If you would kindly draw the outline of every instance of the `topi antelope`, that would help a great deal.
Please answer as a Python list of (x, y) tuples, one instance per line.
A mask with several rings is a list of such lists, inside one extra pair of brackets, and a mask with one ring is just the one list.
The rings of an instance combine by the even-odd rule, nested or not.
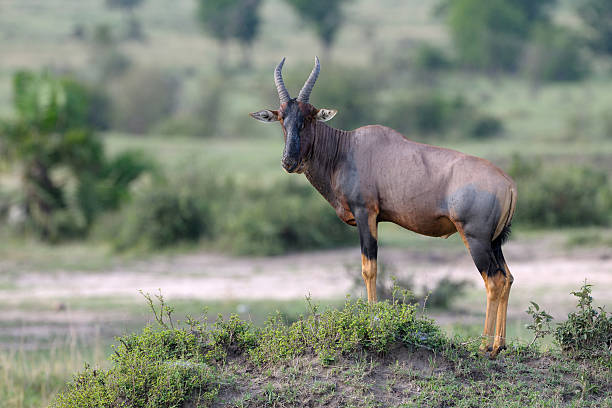
[(333, 118), (338, 111), (331, 109), (318, 109), (309, 103), (309, 98), (320, 71), (320, 61), (315, 56), (315, 66), (296, 99), (291, 98), (284, 84), (281, 72), (285, 59), (281, 61), (274, 71), (274, 79), (280, 100), (279, 110), (265, 110), (250, 114), (253, 118), (265, 122), (279, 121), (285, 138), (285, 146), (281, 160), (282, 166), (288, 173), (304, 173), (309, 181), (333, 207), (341, 220), (358, 228), (362, 258), (362, 273), (370, 303), (376, 301), (377, 251), (377, 224), (382, 221), (389, 221), (420, 234), (436, 237), (447, 237), (458, 231), (484, 281), (487, 294), (486, 314), (481, 351), (491, 351), (490, 357), (494, 359), (505, 346), (507, 305), (513, 278), (504, 259), (501, 247), (508, 235), (517, 197), (516, 185), (511, 178), (489, 161), (451, 150), (410, 141), (393, 129), (378, 125), (365, 126), (352, 131), (335, 129), (323, 123)]

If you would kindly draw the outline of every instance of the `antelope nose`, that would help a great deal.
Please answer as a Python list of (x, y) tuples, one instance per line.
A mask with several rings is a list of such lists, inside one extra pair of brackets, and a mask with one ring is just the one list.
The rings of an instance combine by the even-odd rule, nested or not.
[(283, 157), (281, 161), (282, 166), (287, 172), (291, 173), (297, 166), (297, 161), (291, 158), (287, 157)]

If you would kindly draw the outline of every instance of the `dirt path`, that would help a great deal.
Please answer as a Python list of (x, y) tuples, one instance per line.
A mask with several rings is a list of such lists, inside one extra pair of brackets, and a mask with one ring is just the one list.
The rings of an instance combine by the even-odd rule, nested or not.
[[(98, 297), (139, 297), (139, 290), (152, 293), (161, 288), (167, 298), (193, 298), (205, 300), (232, 299), (290, 299), (301, 298), (310, 293), (314, 299), (342, 297), (351, 289), (355, 278), (360, 276), (359, 251), (356, 247), (348, 249), (273, 257), (235, 258), (216, 254), (200, 253), (160, 258), (118, 266), (111, 270), (100, 272), (29, 272), (21, 274), (10, 283), (10, 288), (0, 290), (0, 297), (5, 302), (17, 304), (29, 299), (56, 299)], [(539, 293), (539, 298), (545, 301), (578, 286), (586, 278), (595, 285), (596, 293), (602, 295), (610, 302), (612, 297), (612, 251), (592, 250), (566, 254), (511, 242), (506, 248), (506, 256), (515, 280), (513, 295)], [(482, 286), (481, 279), (468, 255), (462, 252), (450, 253), (434, 249), (428, 252), (400, 249), (381, 248), (379, 259), (391, 266), (399, 277), (407, 273), (413, 274), (416, 287), (431, 286), (443, 276), (471, 281), (478, 287)]]
[[(342, 298), (355, 287), (363, 289), (360, 279), (359, 248), (346, 249), (271, 257), (238, 258), (208, 253), (199, 253), (153, 257), (145, 261), (122, 263), (102, 271), (80, 270), (61, 271), (31, 270), (0, 276), (0, 348), (35, 349), (59, 342), (74, 342), (77, 338), (85, 343), (101, 338), (112, 339), (137, 319), (142, 325), (142, 319), (120, 305), (143, 303), (139, 290), (156, 294), (159, 288), (169, 301), (180, 298), (207, 301), (217, 300), (302, 299), (309, 294), (316, 300)], [(578, 288), (585, 278), (594, 285), (593, 294), (598, 303), (612, 307), (612, 251), (604, 249), (567, 252), (542, 243), (536, 244), (511, 242), (504, 248), (515, 282), (509, 303), (509, 319), (526, 321), (525, 311), (530, 300), (535, 300), (557, 319), (562, 318), (575, 307), (575, 301), (569, 292)], [(467, 280), (474, 285), (454, 303), (450, 311), (435, 313), (434, 318), (441, 324), (481, 324), (485, 298), (482, 281), (467, 253), (462, 248), (452, 251), (434, 246), (430, 248), (409, 250), (382, 247), (378, 254), (382, 264), (400, 278), (411, 274), (415, 288), (433, 287), (438, 280), (447, 276), (455, 280)]]

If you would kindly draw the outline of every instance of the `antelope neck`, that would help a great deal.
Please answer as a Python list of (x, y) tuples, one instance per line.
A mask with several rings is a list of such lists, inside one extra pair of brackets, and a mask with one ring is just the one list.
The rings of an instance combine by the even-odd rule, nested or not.
[(333, 174), (339, 164), (350, 154), (352, 142), (352, 131), (347, 131), (333, 128), (322, 122), (315, 122), (313, 125), (312, 144), (306, 156), (306, 168), (304, 173), (312, 185), (329, 201), (332, 195), (331, 180)]

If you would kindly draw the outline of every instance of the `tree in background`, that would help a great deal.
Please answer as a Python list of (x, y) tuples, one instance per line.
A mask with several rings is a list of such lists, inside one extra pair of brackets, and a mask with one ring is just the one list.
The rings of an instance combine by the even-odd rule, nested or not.
[(589, 61), (584, 54), (584, 40), (569, 29), (553, 25), (541, 25), (534, 28), (529, 44), (526, 49), (522, 64), (522, 71), (531, 82), (532, 88), (535, 91), (542, 81), (575, 81), (583, 79), (590, 71)]
[(120, 155), (111, 161), (106, 158), (101, 140), (93, 133), (93, 128), (99, 117), (98, 105), (91, 90), (77, 82), (66, 78), (58, 78), (48, 73), (36, 74), (24, 71), (16, 74), (13, 82), (16, 119), (0, 124), (0, 144), (4, 155), (20, 169), (24, 209), (28, 224), (41, 238), (52, 241), (84, 234), (99, 210), (116, 207), (126, 195), (130, 183), (150, 166), (141, 156), (130, 153)]
[(127, 38), (131, 39), (142, 40), (144, 37), (141, 24), (135, 16), (134, 9), (140, 5), (144, 0), (106, 0), (107, 7), (112, 8), (117, 8), (122, 9), (126, 11), (129, 17), (127, 23)]
[(612, 56), (612, 1), (608, 0), (580, 0), (578, 7), (578, 13), (582, 20), (586, 23), (590, 36), (590, 45), (594, 51)]
[(520, 61), (520, 57), (531, 30), (536, 23), (548, 23), (548, 10), (557, 0), (541, 0), (537, 1), (527, 0), (455, 0), (444, 2), (440, 8), (447, 16), (452, 39), (456, 47), (460, 61), (467, 66), (490, 71), (513, 71), (517, 69)]
[(324, 58), (329, 60), (329, 53), (335, 39), (338, 30), (343, 23), (344, 17), (342, 10), (342, 4), (351, 0), (286, 0), (296, 11), (303, 20), (314, 26), (316, 33), (323, 45), (324, 49)]
[(197, 17), (204, 30), (218, 41), (220, 48), (218, 61), (220, 66), (225, 66), (226, 43), (233, 39), (238, 41), (243, 48), (244, 54), (243, 62), (245, 66), (250, 65), (250, 57), (249, 53), (252, 43), (257, 36), (260, 20), (258, 12), (261, 0), (198, 0), (198, 4)]

